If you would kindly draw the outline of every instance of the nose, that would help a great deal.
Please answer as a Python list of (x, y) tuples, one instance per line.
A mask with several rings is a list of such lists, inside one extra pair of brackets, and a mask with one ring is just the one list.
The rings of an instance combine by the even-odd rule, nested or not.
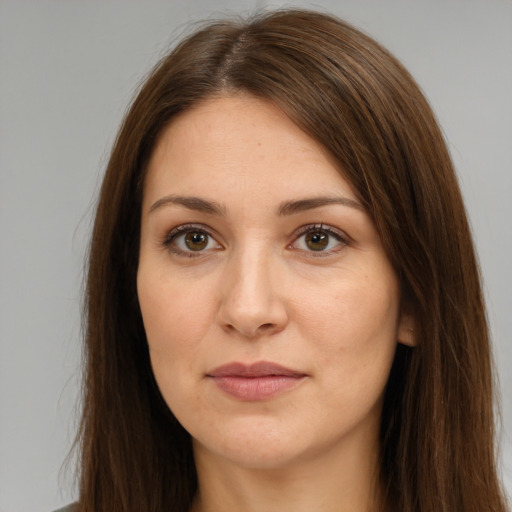
[(265, 335), (271, 335), (281, 332), (288, 322), (288, 314), (284, 298), (284, 291), (278, 280), (279, 269), (277, 264), (273, 262), (271, 256), (260, 252), (259, 254), (241, 255), (226, 266), (221, 286), (222, 296), (219, 311), (219, 321), (223, 329), (229, 332), (235, 332), (247, 339), (253, 339)]

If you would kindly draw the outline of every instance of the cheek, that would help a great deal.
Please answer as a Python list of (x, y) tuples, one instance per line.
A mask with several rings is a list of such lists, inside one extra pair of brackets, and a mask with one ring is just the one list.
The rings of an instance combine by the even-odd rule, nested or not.
[(211, 301), (207, 291), (203, 289), (195, 289), (192, 283), (181, 280), (177, 277), (165, 275), (143, 269), (139, 270), (137, 283), (138, 295), (145, 329), (151, 351), (179, 350), (181, 345), (192, 347), (198, 342), (202, 334), (211, 322)]
[(179, 293), (180, 283), (153, 272), (145, 272), (143, 267), (139, 272), (137, 284), (139, 300), (147, 339), (153, 373), (162, 394), (170, 408), (174, 406), (173, 401), (181, 394), (172, 392), (177, 389), (186, 389), (186, 380), (195, 378), (198, 371), (197, 363), (200, 359), (201, 351), (201, 342), (211, 323), (211, 312), (208, 307), (208, 297), (204, 294), (197, 294), (195, 290), (188, 289), (188, 293)]
[(320, 343), (336, 346), (341, 350), (362, 347), (367, 348), (373, 344), (379, 344), (382, 339), (396, 338), (399, 303), (398, 287), (393, 280), (386, 282), (375, 280), (359, 280), (355, 282), (338, 282), (334, 280), (326, 286), (299, 290), (295, 293), (292, 305), (300, 328), (308, 332), (308, 337), (316, 337)]
[(381, 399), (388, 379), (396, 348), (396, 327), (398, 312), (398, 293), (393, 282), (378, 286), (364, 286), (360, 280), (359, 285), (351, 287), (347, 286), (338, 289), (330, 295), (330, 300), (323, 300), (321, 306), (318, 300), (309, 302), (308, 311), (303, 312), (305, 320), (302, 327), (309, 330), (305, 335), (311, 340), (315, 350), (313, 359), (315, 366), (315, 373), (320, 388), (328, 391), (323, 397), (328, 406), (315, 412), (320, 416), (325, 413), (324, 421), (332, 424), (334, 429), (356, 424), (373, 411), (375, 421), (379, 422)]
[(343, 400), (346, 404), (348, 395), (371, 401), (381, 394), (388, 378), (396, 347), (397, 325), (399, 310), (399, 293), (397, 281), (392, 278), (370, 278), (349, 280), (324, 286), (320, 292), (295, 297), (296, 315), (303, 320), (298, 324), (302, 336), (310, 341), (310, 346), (314, 348), (317, 373), (328, 388), (334, 390), (333, 399)]

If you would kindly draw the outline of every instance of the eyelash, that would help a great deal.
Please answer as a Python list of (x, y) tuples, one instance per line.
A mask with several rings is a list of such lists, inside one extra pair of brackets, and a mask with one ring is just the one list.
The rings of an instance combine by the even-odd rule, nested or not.
[(295, 244), (303, 236), (310, 232), (322, 232), (333, 238), (340, 243), (341, 247), (332, 249), (325, 251), (316, 251), (310, 250), (305, 252), (314, 257), (326, 257), (341, 250), (350, 243), (347, 235), (340, 231), (332, 227), (321, 224), (311, 224), (300, 227), (296, 232), (294, 240), (289, 246), (290, 247)]
[[(218, 244), (208, 228), (203, 225), (189, 224), (184, 224), (172, 229), (163, 239), (162, 244), (165, 248), (174, 254), (184, 257), (193, 258), (204, 256), (204, 251), (184, 251), (176, 246), (176, 242), (179, 237), (191, 232), (206, 235), (209, 239), (213, 240)], [(331, 227), (320, 224), (311, 224), (300, 227), (294, 234), (294, 241), (286, 247), (293, 249), (293, 247), (302, 236), (315, 231), (324, 233), (333, 238), (340, 243), (342, 247), (328, 250), (328, 251), (319, 250), (319, 251), (300, 249), (295, 249), (306, 252), (313, 257), (325, 257), (342, 250), (342, 248), (350, 244), (349, 237), (342, 232)]]
[(201, 251), (193, 252), (195, 251), (185, 251), (177, 247), (175, 242), (179, 237), (192, 232), (206, 235), (209, 239), (216, 240), (209, 231), (209, 230), (202, 225), (190, 224), (184, 224), (173, 229), (163, 238), (162, 244), (166, 249), (175, 254), (186, 257), (193, 258), (202, 256)]

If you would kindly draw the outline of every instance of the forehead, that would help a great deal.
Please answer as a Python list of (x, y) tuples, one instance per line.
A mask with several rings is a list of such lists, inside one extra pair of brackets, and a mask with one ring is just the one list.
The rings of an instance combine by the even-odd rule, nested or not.
[(170, 194), (205, 195), (223, 196), (226, 201), (241, 193), (252, 196), (262, 194), (269, 199), (283, 200), (283, 195), (298, 195), (309, 196), (317, 194), (337, 193), (356, 198), (352, 188), (342, 174), (342, 170), (322, 145), (304, 132), (277, 107), (271, 103), (246, 94), (238, 94), (233, 96), (216, 97), (206, 100), (175, 118), (160, 136), (149, 163), (145, 184), (145, 198), (158, 199), (157, 195)]

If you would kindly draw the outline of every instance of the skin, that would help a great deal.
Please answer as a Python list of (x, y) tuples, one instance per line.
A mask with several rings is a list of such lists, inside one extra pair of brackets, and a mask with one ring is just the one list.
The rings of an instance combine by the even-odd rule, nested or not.
[[(155, 377), (166, 403), (191, 435), (200, 485), (194, 511), (369, 511), (378, 506), (378, 439), (383, 393), (398, 340), (411, 345), (411, 319), (400, 312), (400, 286), (371, 218), (359, 204), (356, 194), (328, 153), (272, 104), (244, 94), (211, 98), (177, 117), (160, 136), (149, 165), (143, 196), (138, 292)], [(214, 369), (229, 362), (252, 363), (259, 361), (271, 361), (306, 375), (292, 388), (263, 400), (243, 401), (222, 391), (208, 375)], [(344, 201), (285, 211), (279, 211), (286, 202), (325, 197)], [(219, 211), (206, 211), (199, 201), (174, 202), (168, 197), (195, 197), (216, 205)], [(320, 232), (328, 244), (321, 251), (305, 237)], [(186, 246), (186, 236), (199, 236), (207, 245)], [(176, 227), (191, 225), (176, 233)]]

